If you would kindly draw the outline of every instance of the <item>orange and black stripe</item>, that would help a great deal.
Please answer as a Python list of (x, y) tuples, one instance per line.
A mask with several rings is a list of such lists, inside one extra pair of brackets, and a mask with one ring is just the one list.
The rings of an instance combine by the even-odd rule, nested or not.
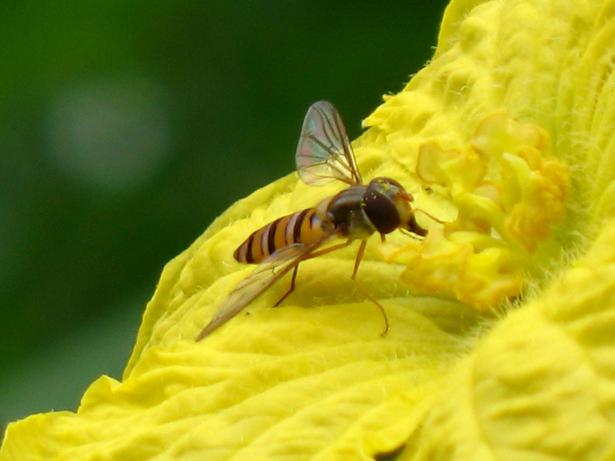
[(279, 218), (266, 225), (252, 233), (234, 252), (234, 257), (238, 262), (247, 263), (259, 263), (277, 250), (296, 243), (310, 244), (321, 238), (323, 234), (321, 222), (317, 215), (315, 208), (309, 208)]

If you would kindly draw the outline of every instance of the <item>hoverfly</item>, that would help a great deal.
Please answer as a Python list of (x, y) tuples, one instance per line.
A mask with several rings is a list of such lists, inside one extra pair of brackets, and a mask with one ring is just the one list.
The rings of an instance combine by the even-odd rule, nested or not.
[[(351, 278), (355, 279), (369, 237), (377, 231), (384, 241), (384, 235), (399, 229), (423, 237), (428, 232), (417, 224), (411, 204), (414, 198), (396, 180), (386, 177), (377, 177), (364, 186), (342, 119), (334, 105), (326, 101), (319, 101), (310, 106), (304, 120), (296, 153), (297, 172), (302, 181), (310, 185), (320, 185), (335, 179), (344, 182), (349, 186), (335, 195), (323, 200), (315, 206), (281, 217), (253, 232), (234, 252), (234, 257), (238, 262), (260, 264), (252, 274), (245, 279), (230, 293), (212, 319), (196, 338), (198, 342), (236, 315), (256, 298), (287, 273), (293, 270), (290, 287), (275, 305), (279, 305), (294, 289), (299, 264), (304, 261), (346, 247), (355, 240), (361, 241)], [(346, 241), (323, 248), (324, 244), (335, 239), (345, 239)], [(384, 315), (387, 332), (388, 322), (382, 306), (372, 298)]]

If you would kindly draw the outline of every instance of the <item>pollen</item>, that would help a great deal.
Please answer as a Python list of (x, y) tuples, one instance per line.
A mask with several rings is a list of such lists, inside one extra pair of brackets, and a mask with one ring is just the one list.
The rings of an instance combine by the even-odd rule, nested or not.
[[(566, 192), (569, 184), (569, 175), (566, 166), (551, 154), (548, 133), (537, 125), (517, 121), (505, 113), (494, 113), (481, 120), (468, 143), (460, 148), (444, 149), (436, 142), (431, 141), (420, 145), (416, 165), (416, 174), (425, 186), (456, 211), (453, 219), (431, 227), (422, 244), (411, 243), (390, 255), (391, 259), (402, 261), (408, 265), (401, 278), (410, 285), (415, 292), (426, 293), (455, 298), (480, 310), (487, 309), (521, 293), (532, 258), (541, 242), (548, 238), (551, 228), (564, 216)], [(425, 210), (436, 215), (438, 210)]]

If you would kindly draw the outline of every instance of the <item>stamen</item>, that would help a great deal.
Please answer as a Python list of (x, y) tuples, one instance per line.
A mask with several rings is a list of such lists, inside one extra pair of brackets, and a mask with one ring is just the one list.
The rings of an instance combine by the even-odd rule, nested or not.
[[(401, 260), (408, 265), (402, 277), (415, 291), (452, 297), (483, 310), (521, 293), (525, 283), (525, 275), (532, 269), (532, 257), (541, 242), (547, 238), (552, 227), (564, 215), (569, 178), (566, 166), (549, 154), (549, 141), (547, 133), (536, 125), (519, 122), (503, 113), (487, 116), (479, 125), (469, 144), (459, 149), (443, 149), (433, 141), (420, 146), (415, 174), (431, 189), (440, 194), (456, 212), (456, 219), (441, 226), (432, 226), (422, 244), (412, 243), (391, 255), (391, 259)], [(430, 211), (415, 209), (440, 222)]]

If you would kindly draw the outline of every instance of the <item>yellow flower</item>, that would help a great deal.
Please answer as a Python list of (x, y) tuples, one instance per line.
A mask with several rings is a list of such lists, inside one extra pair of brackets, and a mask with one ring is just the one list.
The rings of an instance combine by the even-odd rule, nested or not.
[(0, 453), (1, 460), (167, 459), (171, 460), (382, 459), (546, 459), (613, 459), (615, 455), (615, 207), (615, 76), (615, 1), (577, 0), (453, 0), (445, 12), (435, 57), (399, 94), (390, 97), (365, 121), (369, 129), (354, 144), (364, 177), (391, 176), (401, 181), (416, 197), (417, 217), (430, 231), (424, 242), (397, 235), (383, 245), (372, 239), (358, 279), (385, 307), (392, 327), (382, 339), (380, 314), (351, 283), (353, 248), (304, 262), (296, 291), (280, 309), (268, 308), (287, 287), (279, 283), (240, 315), (199, 343), (193, 340), (226, 295), (251, 269), (231, 262), (232, 252), (249, 231), (285, 213), (315, 204), (334, 189), (308, 188), (292, 174), (230, 207), (191, 247), (167, 265), (145, 313), (137, 342), (121, 382), (104, 376), (87, 388), (78, 411), (35, 415), (8, 426)]

